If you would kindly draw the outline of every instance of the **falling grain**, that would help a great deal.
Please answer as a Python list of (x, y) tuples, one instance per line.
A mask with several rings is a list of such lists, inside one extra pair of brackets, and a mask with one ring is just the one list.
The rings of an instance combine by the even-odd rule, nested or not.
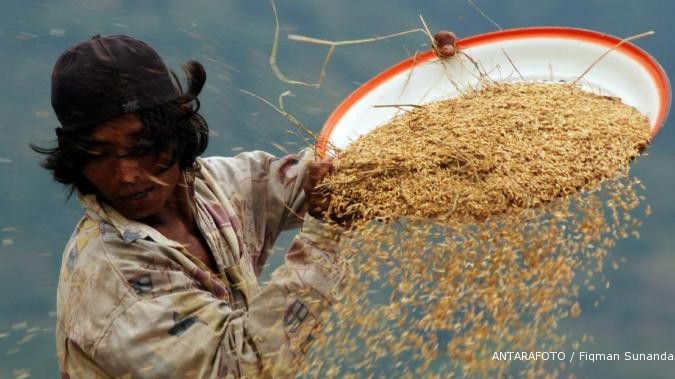
[(494, 351), (544, 351), (562, 348), (568, 338), (557, 331), (560, 320), (581, 315), (578, 295), (583, 289), (608, 287), (602, 270), (617, 239), (628, 237), (640, 224), (633, 214), (640, 207), (642, 184), (628, 176), (628, 164), (650, 143), (648, 119), (616, 98), (593, 95), (569, 84), (533, 83), (490, 84), (469, 92), (458, 98), (417, 107), (353, 142), (335, 158), (336, 171), (323, 182), (320, 189), (331, 196), (330, 212), (343, 219), (352, 220), (352, 238), (343, 244), (342, 254), (351, 262), (355, 274), (346, 280), (342, 298), (311, 353), (305, 372), (309, 377), (376, 376), (417, 377), (442, 376), (501, 377), (509, 375), (526, 377), (559, 376), (560, 365), (537, 361), (515, 363), (490, 359)]

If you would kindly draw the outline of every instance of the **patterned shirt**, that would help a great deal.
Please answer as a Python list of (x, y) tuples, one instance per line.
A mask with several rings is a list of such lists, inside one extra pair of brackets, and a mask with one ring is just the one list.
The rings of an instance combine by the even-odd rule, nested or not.
[[(216, 157), (199, 159), (200, 169), (194, 178), (196, 221), (214, 257), (218, 269), (216, 274), (180, 244), (165, 237), (150, 226), (127, 219), (93, 195), (79, 196), (85, 212), (64, 251), (57, 296), (57, 350), (62, 378), (180, 378), (289, 377), (297, 370), (310, 343), (321, 326), (325, 311), (335, 300), (338, 284), (346, 271), (344, 260), (336, 252), (341, 230), (308, 216), (302, 220), (305, 204), (302, 186), (310, 153), (278, 159), (264, 152), (250, 152), (231, 158)], [(285, 263), (274, 271), (269, 282), (261, 287), (257, 280), (275, 239), (284, 228), (297, 227), (302, 223), (302, 227), (285, 256)]]

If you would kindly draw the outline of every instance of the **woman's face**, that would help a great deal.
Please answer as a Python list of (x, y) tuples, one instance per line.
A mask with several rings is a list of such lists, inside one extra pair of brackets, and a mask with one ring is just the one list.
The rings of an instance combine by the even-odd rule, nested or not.
[(158, 154), (152, 153), (140, 154), (134, 153), (141, 142), (140, 137), (143, 127), (140, 117), (134, 114), (128, 114), (96, 126), (90, 136), (91, 143), (90, 150), (92, 158), (83, 166), (82, 173), (96, 188), (100, 197), (124, 216), (133, 220), (140, 220), (154, 215), (163, 210), (168, 201), (174, 193), (181, 171), (177, 162), (167, 169), (166, 164), (169, 160), (169, 154)]

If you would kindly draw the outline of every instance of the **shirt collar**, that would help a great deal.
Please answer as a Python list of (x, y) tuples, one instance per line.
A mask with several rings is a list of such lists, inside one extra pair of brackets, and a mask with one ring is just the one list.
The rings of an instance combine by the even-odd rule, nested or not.
[(131, 220), (125, 217), (112, 207), (102, 202), (99, 202), (95, 194), (83, 194), (78, 191), (78, 198), (84, 209), (87, 216), (93, 220), (113, 226), (123, 241), (129, 244), (140, 239), (147, 239), (148, 237), (158, 243), (174, 247), (180, 247), (181, 244), (165, 237), (159, 232), (150, 226), (141, 222)]

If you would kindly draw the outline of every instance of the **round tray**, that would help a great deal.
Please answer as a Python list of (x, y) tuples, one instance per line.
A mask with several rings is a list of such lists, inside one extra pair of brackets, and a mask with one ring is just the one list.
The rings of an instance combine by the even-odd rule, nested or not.
[[(507, 30), (468, 37), (457, 42), (458, 49), (465, 53), (448, 59), (439, 59), (431, 50), (409, 58), (380, 73), (349, 95), (334, 111), (324, 125), (317, 142), (317, 153), (324, 156), (328, 143), (337, 148), (343, 148), (358, 137), (385, 123), (404, 111), (391, 105), (422, 104), (454, 97), (479, 83), (480, 70), (494, 81), (534, 81), (573, 82), (601, 56), (622, 40), (616, 37), (594, 31), (564, 27), (532, 27)], [(618, 97), (625, 103), (635, 107), (649, 118), (653, 137), (655, 136), (667, 118), (671, 100), (671, 87), (667, 76), (658, 62), (643, 50), (630, 43), (625, 43), (608, 54), (577, 82), (582, 88), (597, 94)]]

